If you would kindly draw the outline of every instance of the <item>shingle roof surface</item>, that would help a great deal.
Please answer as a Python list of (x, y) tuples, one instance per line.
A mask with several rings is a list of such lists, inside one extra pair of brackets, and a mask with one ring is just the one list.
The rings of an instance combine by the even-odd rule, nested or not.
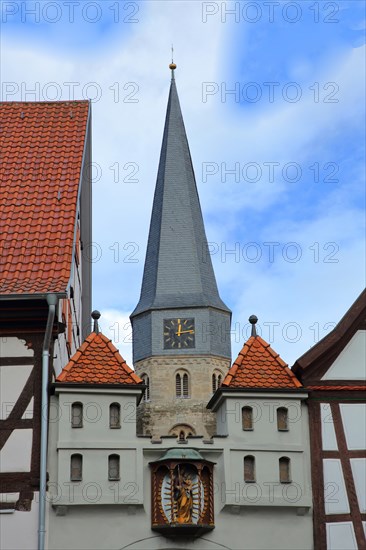
[(145, 311), (153, 309), (196, 307), (205, 307), (210, 306), (228, 312), (230, 311), (220, 298), (217, 286), (207, 241), (189, 147), (175, 81), (172, 79), (170, 89), (158, 172), (144, 269), (140, 300), (131, 316), (133, 317)]
[(257, 336), (249, 339), (245, 344), (226, 376), (221, 387), (254, 388), (283, 389), (287, 388), (294, 389), (302, 387), (301, 384), (292, 372), (276, 352), (261, 337)]
[(142, 383), (142, 381), (126, 363), (110, 340), (104, 334), (92, 332), (85, 340), (57, 378), (56, 382), (67, 382), (87, 384), (118, 384), (125, 385)]
[(2, 252), (0, 256), (0, 294), (57, 292), (65, 290), (70, 277), (77, 200), (89, 109), (89, 101), (73, 101), (69, 102), (36, 103), (28, 102), (0, 102), (0, 144), (1, 158), (0, 181), (0, 230)]

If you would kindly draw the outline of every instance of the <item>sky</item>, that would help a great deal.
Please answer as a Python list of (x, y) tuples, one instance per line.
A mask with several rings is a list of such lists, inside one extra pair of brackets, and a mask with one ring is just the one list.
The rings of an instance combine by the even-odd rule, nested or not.
[(173, 43), (176, 82), (190, 147), (212, 260), (221, 297), (232, 311), (232, 354), (234, 360), (250, 333), (248, 318), (252, 313), (258, 316), (258, 332), (290, 365), (335, 326), (365, 286), (365, 6), (363, 1), (243, 1), (239, 2), (79, 0), (1, 1), (0, 77), (2, 101), (42, 101), (88, 99), (92, 101), (93, 179), (93, 244), (90, 255), (93, 266), (93, 308), (102, 311), (101, 326), (132, 367), (132, 340), (129, 315), (138, 303), (170, 81), (171, 47)]

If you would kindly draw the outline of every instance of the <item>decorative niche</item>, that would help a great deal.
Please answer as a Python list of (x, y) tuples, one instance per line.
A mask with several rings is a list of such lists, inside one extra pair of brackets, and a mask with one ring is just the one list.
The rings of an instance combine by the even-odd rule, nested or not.
[(152, 486), (152, 529), (160, 532), (168, 537), (178, 537), (182, 536), (197, 537), (208, 531), (214, 529), (214, 507), (213, 474), (214, 463), (204, 459), (198, 451), (190, 448), (183, 449), (170, 449), (158, 460), (150, 463)]

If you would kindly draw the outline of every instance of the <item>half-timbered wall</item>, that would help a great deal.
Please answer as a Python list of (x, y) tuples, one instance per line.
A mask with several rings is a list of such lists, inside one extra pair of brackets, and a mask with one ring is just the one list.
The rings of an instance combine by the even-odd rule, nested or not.
[[(43, 318), (39, 317), (41, 310), (33, 303), (29, 315), (33, 331), (26, 332), (24, 318), (19, 318), (17, 327), (2, 328), (0, 335), (0, 533), (0, 549), (35, 549), (37, 545), (38, 500), (40, 459), (41, 389), (42, 369), (42, 349), (46, 324), (47, 304), (44, 305)], [(80, 265), (74, 262), (72, 284), (75, 289), (71, 294), (73, 298), (61, 300), (58, 306), (57, 322), (63, 324), (63, 309), (68, 313), (64, 329), (51, 343), (50, 356), (50, 382), (52, 375), (52, 356), (56, 364), (64, 366), (68, 360), (68, 353), (74, 353), (81, 342)]]
[(366, 362), (366, 330), (358, 330), (328, 368), (318, 382), (312, 377), (313, 390), (309, 403), (310, 423), (311, 427), (312, 469), (314, 504), (315, 547), (320, 549), (337, 550), (357, 550), (366, 548), (366, 400), (365, 394), (360, 385), (365, 378)]
[(310, 405), (310, 423), (318, 428), (311, 431), (312, 441), (313, 481), (315, 517), (315, 534), (316, 548), (334, 550), (355, 550), (365, 548), (366, 504), (366, 434), (366, 401), (363, 395), (328, 396), (323, 392), (313, 396)]
[(39, 452), (40, 430), (40, 394), (41, 386), (35, 382), (40, 379), (42, 337), (34, 334), (25, 334), (22, 338), (7, 336), (0, 336), (0, 458), (0, 547), (8, 549), (17, 548), (35, 548), (37, 537), (37, 522), (38, 512), (34, 502), (35, 492), (39, 490)]

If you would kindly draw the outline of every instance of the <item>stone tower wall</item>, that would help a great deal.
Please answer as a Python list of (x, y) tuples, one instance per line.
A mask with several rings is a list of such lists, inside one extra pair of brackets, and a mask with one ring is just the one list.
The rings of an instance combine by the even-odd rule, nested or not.
[[(150, 400), (141, 402), (137, 411), (138, 434), (156, 436), (167, 435), (177, 425), (186, 424), (192, 427), (196, 435), (202, 435), (210, 438), (216, 431), (215, 415), (205, 407), (212, 395), (212, 374), (217, 371), (225, 376), (230, 366), (230, 360), (224, 358), (205, 356), (191, 356), (169, 357), (156, 356), (138, 362), (135, 366), (136, 373), (140, 376), (147, 375), (150, 381)], [(178, 371), (189, 373), (189, 398), (176, 398), (176, 375)]]

